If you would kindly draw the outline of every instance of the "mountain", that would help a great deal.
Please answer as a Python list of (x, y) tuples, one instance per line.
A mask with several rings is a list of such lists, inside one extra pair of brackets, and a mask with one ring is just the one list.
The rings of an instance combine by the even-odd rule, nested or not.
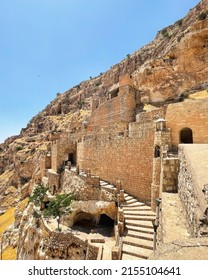
[[(50, 140), (54, 140), (61, 134), (77, 131), (83, 126), (83, 123), (90, 123), (93, 106), (99, 100), (107, 100), (109, 91), (110, 92), (117, 88), (120, 77), (127, 74), (131, 76), (134, 85), (137, 89), (136, 98), (142, 101), (143, 105), (155, 108), (160, 108), (167, 104), (179, 102), (191, 94), (208, 89), (208, 0), (202, 0), (197, 6), (190, 10), (187, 15), (170, 26), (166, 27), (158, 32), (154, 40), (147, 45), (132, 54), (128, 54), (121, 62), (113, 66), (107, 71), (87, 81), (84, 81), (63, 93), (57, 94), (57, 97), (42, 111), (31, 119), (26, 128), (22, 129), (20, 135), (13, 136), (5, 140), (0, 146), (0, 214), (8, 213), (9, 208), (13, 209), (11, 215), (15, 214), (15, 220), (19, 219), (20, 213), (24, 208), (24, 202), (30, 194), (35, 182), (41, 179), (40, 169), (39, 166), (42, 155), (50, 151)], [(10, 215), (5, 223), (0, 229), (0, 233), (4, 231), (7, 225), (11, 224), (14, 220)]]

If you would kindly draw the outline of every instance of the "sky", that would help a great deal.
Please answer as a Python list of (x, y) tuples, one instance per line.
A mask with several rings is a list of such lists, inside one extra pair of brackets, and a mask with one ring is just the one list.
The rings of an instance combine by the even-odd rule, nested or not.
[(20, 134), (21, 128), (25, 127), (32, 117), (42, 110), (55, 98), (57, 93), (62, 93), (81, 82), (108, 70), (113, 65), (120, 62), (125, 57), (153, 40), (158, 31), (185, 16), (189, 10), (197, 4), (200, 0), (88, 0), (0, 0), (0, 131), (0, 144), (9, 136)]

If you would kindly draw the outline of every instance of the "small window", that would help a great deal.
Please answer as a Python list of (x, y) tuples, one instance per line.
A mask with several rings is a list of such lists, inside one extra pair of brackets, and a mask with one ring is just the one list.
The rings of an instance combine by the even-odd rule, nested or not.
[(160, 158), (160, 147), (158, 146), (155, 147), (154, 157), (156, 158)]

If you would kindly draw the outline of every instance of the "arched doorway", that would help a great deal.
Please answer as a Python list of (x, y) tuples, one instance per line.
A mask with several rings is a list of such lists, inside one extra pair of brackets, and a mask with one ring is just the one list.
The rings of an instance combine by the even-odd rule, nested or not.
[(180, 143), (189, 144), (193, 143), (193, 134), (191, 129), (189, 128), (183, 128), (180, 133)]

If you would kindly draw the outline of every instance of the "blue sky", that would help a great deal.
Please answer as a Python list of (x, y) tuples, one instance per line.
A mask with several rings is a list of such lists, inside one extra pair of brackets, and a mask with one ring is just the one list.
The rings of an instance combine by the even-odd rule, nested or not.
[(0, 49), (0, 143), (8, 136), (19, 134), (21, 128), (26, 126), (30, 119), (40, 111), (55, 98), (57, 93), (61, 93), (78, 84), (82, 81), (98, 75), (107, 70), (113, 65), (119, 62), (129, 54), (150, 42), (159, 30), (185, 16), (187, 12), (197, 4), (199, 0), (97, 0), (0, 0), (0, 36), (1, 40)]

